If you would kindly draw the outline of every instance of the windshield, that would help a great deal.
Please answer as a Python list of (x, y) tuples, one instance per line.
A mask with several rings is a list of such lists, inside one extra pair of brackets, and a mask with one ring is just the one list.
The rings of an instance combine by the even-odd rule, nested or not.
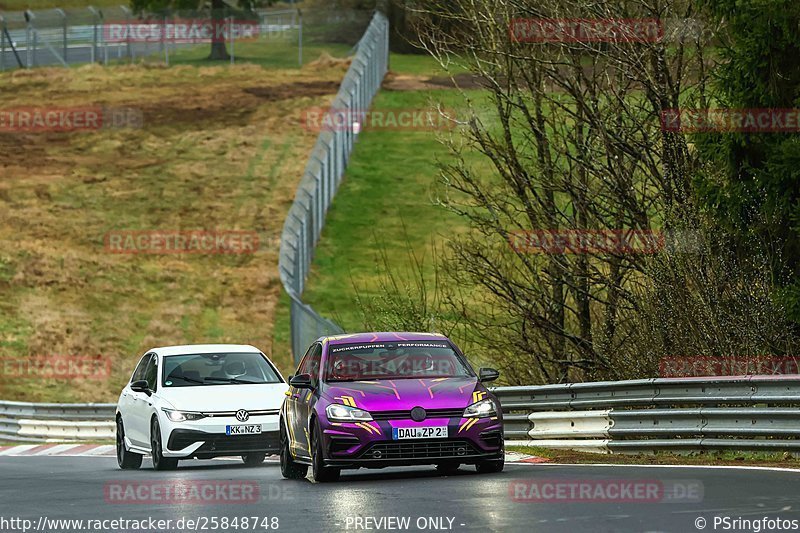
[(277, 373), (261, 353), (215, 353), (213, 354), (199, 354), (168, 356), (164, 358), (163, 387), (190, 387), (194, 386), (258, 384), (282, 383)]
[(394, 342), (336, 345), (330, 347), (325, 366), (325, 381), (330, 382), (388, 379), (466, 377), (474, 375), (467, 364), (447, 342), (422, 341), (420, 342)]

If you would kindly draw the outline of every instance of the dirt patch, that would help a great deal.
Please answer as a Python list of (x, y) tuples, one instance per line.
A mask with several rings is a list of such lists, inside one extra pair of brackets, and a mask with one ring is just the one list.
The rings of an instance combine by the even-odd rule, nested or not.
[(383, 84), (383, 88), (390, 91), (414, 91), (435, 90), (454, 89), (458, 88), (463, 89), (480, 89), (486, 87), (486, 83), (481, 77), (466, 73), (457, 74), (452, 78), (444, 76), (429, 77), (399, 74), (393, 72), (389, 72), (386, 77)]
[(323, 52), (320, 57), (306, 66), (312, 69), (318, 69), (339, 68), (343, 70), (347, 70), (352, 62), (352, 58), (338, 58), (331, 56), (328, 52)]
[(253, 87), (244, 89), (245, 93), (255, 96), (263, 101), (276, 101), (302, 97), (316, 97), (331, 94), (335, 94), (339, 89), (339, 83), (328, 81), (312, 81), (308, 82), (300, 82), (268, 87)]

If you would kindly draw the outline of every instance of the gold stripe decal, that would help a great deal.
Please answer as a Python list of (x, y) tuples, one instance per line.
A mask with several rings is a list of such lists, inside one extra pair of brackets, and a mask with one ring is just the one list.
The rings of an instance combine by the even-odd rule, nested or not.
[(486, 394), (486, 392), (479, 391), (475, 391), (474, 393), (473, 391), (473, 403), (475, 403), (482, 400), (483, 398)]

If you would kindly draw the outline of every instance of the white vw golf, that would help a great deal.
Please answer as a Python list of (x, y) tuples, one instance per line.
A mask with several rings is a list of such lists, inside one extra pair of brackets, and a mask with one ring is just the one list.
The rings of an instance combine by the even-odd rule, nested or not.
[(121, 393), (116, 411), (116, 442), (118, 463), (121, 469), (138, 469), (141, 465), (144, 454), (151, 454), (155, 470), (176, 469), (179, 460), (192, 458), (205, 459), (221, 456), (240, 456), (248, 466), (261, 464), (267, 454), (279, 452), (279, 411), (288, 387), (275, 365), (256, 347), (244, 345), (187, 345), (151, 349), (141, 358), (128, 384)]

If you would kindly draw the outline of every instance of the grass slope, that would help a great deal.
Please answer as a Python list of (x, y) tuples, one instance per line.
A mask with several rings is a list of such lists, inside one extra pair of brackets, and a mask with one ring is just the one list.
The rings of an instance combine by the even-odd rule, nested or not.
[[(0, 376), (0, 398), (33, 401), (111, 401), (115, 398), (138, 358), (148, 347), (169, 344), (211, 342), (252, 343), (270, 353), (275, 307), (280, 291), (277, 269), (278, 238), (315, 135), (301, 127), (302, 110), (331, 101), (345, 70), (342, 66), (271, 70), (259, 65), (150, 67), (142, 66), (97, 67), (91, 65), (72, 69), (38, 69), (1, 74), (0, 81), (5, 88), (3, 109), (90, 106), (131, 107), (143, 113), (143, 127), (61, 133), (0, 131), (0, 364), (36, 356), (66, 355), (98, 357), (112, 362), (112, 375), (95, 380), (42, 380), (34, 377)], [(254, 255), (120, 255), (107, 252), (103, 236), (115, 230), (238, 230), (259, 232), (261, 246)], [(286, 354), (275, 354), (284, 370), (289, 364)]]

